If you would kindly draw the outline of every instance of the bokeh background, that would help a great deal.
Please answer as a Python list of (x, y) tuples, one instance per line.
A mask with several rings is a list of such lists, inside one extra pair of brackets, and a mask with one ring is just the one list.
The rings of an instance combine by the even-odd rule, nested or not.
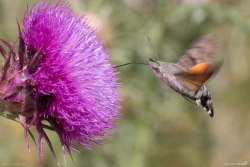
[[(201, 36), (207, 34), (215, 34), (221, 43), (217, 56), (226, 58), (219, 73), (205, 84), (210, 92), (214, 103), (215, 115), (212, 120), (202, 108), (190, 103), (168, 87), (152, 73), (148, 66), (138, 65), (123, 66), (117, 69), (122, 86), (118, 87), (122, 94), (121, 111), (122, 116), (117, 122), (117, 127), (113, 136), (107, 137), (103, 145), (94, 147), (91, 151), (80, 148), (81, 154), (73, 153), (74, 164), (67, 154), (67, 166), (86, 167), (165, 167), (169, 166), (188, 167), (212, 167), (229, 166), (229, 163), (242, 163), (250, 167), (250, 76), (250, 0), (245, 0), (62, 0), (71, 4), (75, 12), (86, 15), (92, 25), (97, 28), (96, 34), (105, 42), (104, 48), (109, 48), (112, 64), (118, 65), (129, 62), (148, 62), (149, 58), (157, 59), (148, 42), (146, 36), (150, 37), (161, 61), (175, 62), (181, 54), (182, 55), (192, 42)], [(31, 155), (26, 145), (21, 125), (17, 123), (0, 117), (0, 166), (21, 166), (30, 167), (39, 166), (38, 148), (30, 138)], [(18, 36), (16, 18), (21, 22), (27, 6), (39, 0), (0, 0), (0, 37), (6, 40), (10, 39), (14, 41)], [(55, 148), (59, 163), (64, 167), (64, 161), (59, 140), (55, 133), (47, 132)], [(44, 144), (43, 166), (57, 166), (57, 163), (47, 145)], [(48, 0), (54, 4), (55, 0)]]

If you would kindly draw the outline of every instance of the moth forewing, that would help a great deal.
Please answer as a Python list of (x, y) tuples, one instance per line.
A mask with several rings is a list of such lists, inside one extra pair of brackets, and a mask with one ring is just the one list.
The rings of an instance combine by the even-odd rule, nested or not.
[(197, 42), (193, 43), (189, 49), (187, 50), (185, 54), (178, 59), (175, 63), (181, 66), (187, 70), (192, 67), (198, 64), (206, 62), (211, 63), (212, 63), (213, 59), (214, 59), (215, 55), (218, 45), (217, 39), (212, 35), (208, 35), (200, 38)]

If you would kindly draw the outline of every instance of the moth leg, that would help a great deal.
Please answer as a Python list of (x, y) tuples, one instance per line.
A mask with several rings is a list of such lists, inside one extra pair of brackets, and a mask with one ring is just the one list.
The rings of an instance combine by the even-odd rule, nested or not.
[(186, 97), (182, 95), (186, 100), (193, 104), (197, 105), (199, 105), (193, 102), (189, 99)]

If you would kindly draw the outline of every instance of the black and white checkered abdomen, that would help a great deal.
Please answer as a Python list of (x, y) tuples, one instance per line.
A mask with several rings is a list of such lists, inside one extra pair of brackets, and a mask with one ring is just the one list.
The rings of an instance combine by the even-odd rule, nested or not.
[(198, 98), (196, 100), (197, 105), (201, 105), (203, 108), (203, 109), (207, 111), (207, 113), (211, 116), (209, 117), (213, 117), (214, 116), (213, 105), (210, 94), (209, 93), (205, 86), (203, 86), (198, 90), (199, 92), (200, 94), (201, 92), (201, 96)]

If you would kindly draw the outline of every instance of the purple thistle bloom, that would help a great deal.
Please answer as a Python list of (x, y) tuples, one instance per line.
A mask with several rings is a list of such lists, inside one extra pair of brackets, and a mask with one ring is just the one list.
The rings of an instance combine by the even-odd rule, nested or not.
[[(56, 157), (49, 139), (44, 130), (49, 129), (54, 130), (59, 136), (62, 146), (63, 152), (67, 151), (71, 155), (70, 149), (77, 151), (73, 146), (78, 144), (90, 150), (92, 144), (100, 144), (104, 136), (110, 135), (109, 130), (115, 128), (115, 124), (112, 120), (117, 119), (119, 115), (118, 111), (120, 107), (116, 104), (120, 99), (117, 90), (118, 83), (113, 67), (109, 62), (109, 56), (100, 43), (93, 30), (84, 19), (84, 16), (79, 16), (73, 12), (69, 4), (65, 4), (59, 0), (54, 6), (44, 0), (38, 4), (33, 4), (27, 11), (23, 21), (24, 29), (18, 31), (20, 32), (18, 53), (14, 49), (14, 44), (1, 40), (7, 46), (10, 51), (6, 52), (0, 45), (0, 52), (3, 56), (5, 60), (0, 79), (0, 98), (9, 112), (17, 116), (21, 121), (24, 129), (26, 141), (28, 146), (28, 137), (29, 127), (33, 125), (36, 126), (38, 137), (38, 142), (40, 157), (40, 163), (42, 163), (42, 156), (43, 138), (47, 142), (54, 156)], [(47, 121), (50, 125), (44, 125), (41, 121)]]

